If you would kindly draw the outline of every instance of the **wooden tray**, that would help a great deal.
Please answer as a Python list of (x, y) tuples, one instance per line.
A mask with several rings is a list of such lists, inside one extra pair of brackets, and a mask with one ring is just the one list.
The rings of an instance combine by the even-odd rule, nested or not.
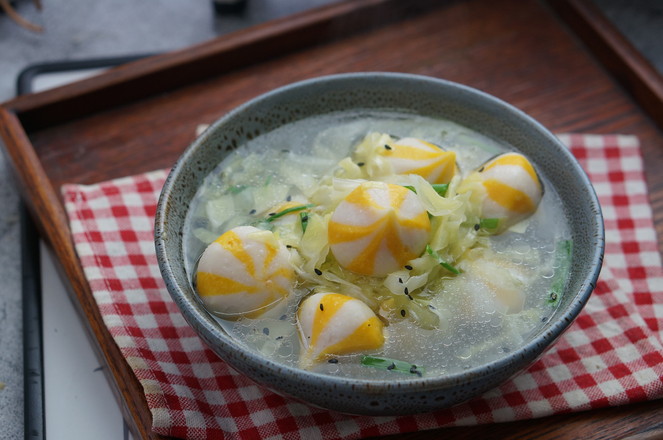
[[(64, 182), (91, 183), (170, 166), (193, 138), (197, 124), (214, 121), (230, 109), (263, 92), (291, 82), (325, 74), (355, 71), (397, 71), (424, 74), (460, 82), (486, 91), (522, 109), (556, 132), (629, 133), (638, 135), (642, 143), (657, 232), (663, 233), (663, 138), (645, 112), (623, 91), (551, 10), (548, 3), (534, 0), (476, 0), (439, 2), (432, 0), (358, 0), (339, 3), (255, 27), (184, 50), (141, 60), (69, 86), (9, 101), (0, 107), (0, 133), (27, 204), (39, 228), (57, 256), (75, 302), (109, 376), (125, 417), (137, 438), (160, 438), (150, 432), (151, 418), (142, 389), (104, 326), (73, 247), (59, 189)], [(399, 438), (438, 438), (444, 436), (461, 439), (490, 438), (643, 438), (663, 433), (663, 414), (658, 401), (526, 421), (465, 428), (451, 428), (407, 434)], [(578, 2), (550, 0), (554, 6)]]

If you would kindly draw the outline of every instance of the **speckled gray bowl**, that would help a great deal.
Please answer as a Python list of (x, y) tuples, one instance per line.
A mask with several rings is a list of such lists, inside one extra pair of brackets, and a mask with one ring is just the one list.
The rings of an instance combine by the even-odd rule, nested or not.
[[(534, 120), (515, 108), (487, 94), (458, 84), (423, 76), (387, 73), (358, 73), (323, 77), (289, 85), (261, 96), (239, 107), (216, 122), (185, 151), (172, 170), (163, 188), (156, 216), (155, 236), (158, 261), (169, 292), (192, 327), (218, 355), (237, 370), (270, 389), (328, 409), (355, 414), (378, 415), (396, 415), (427, 412), (460, 403), (495, 387), (527, 366), (542, 354), (574, 320), (590, 296), (601, 267), (604, 245), (603, 221), (596, 195), (587, 177), (572, 156), (559, 140)], [(187, 211), (197, 189), (205, 177), (233, 148), (262, 133), (307, 116), (362, 108), (367, 109), (395, 109), (452, 120), (512, 146), (529, 157), (541, 172), (555, 187), (564, 202), (564, 212), (571, 226), (574, 243), (570, 279), (558, 309), (539, 333), (525, 346), (494, 362), (451, 375), (402, 380), (396, 375), (390, 381), (339, 378), (286, 367), (260, 356), (227, 335), (196, 299), (184, 267), (182, 238)]]

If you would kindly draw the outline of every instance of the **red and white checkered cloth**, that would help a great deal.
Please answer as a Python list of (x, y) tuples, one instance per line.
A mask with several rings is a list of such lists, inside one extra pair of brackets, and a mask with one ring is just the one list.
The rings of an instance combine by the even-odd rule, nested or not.
[(390, 417), (361, 417), (338, 414), (291, 401), (262, 388), (221, 361), (194, 333), (169, 297), (159, 273), (153, 242), (153, 222), (158, 196), (167, 172), (159, 171), (88, 186), (67, 185), (62, 188), (76, 248), (104, 321), (145, 391), (153, 417), (153, 430), (158, 434), (191, 439), (215, 437), (240, 438), (304, 438), (345, 439), (417, 431), (441, 427), (510, 421), (663, 398), (663, 272), (645, 184), (638, 140), (634, 136), (562, 135), (562, 139), (571, 149), (589, 175), (600, 198), (606, 225), (606, 251), (604, 264), (595, 292), (574, 324), (542, 358), (522, 374), (478, 398), (454, 408), (416, 416)]

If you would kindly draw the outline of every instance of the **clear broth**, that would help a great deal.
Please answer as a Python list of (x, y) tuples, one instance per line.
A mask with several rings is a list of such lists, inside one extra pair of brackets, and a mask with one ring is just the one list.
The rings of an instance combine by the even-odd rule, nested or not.
[[(230, 228), (252, 222), (256, 204), (267, 206), (301, 194), (299, 187), (314, 183), (334, 169), (340, 160), (352, 154), (354, 147), (368, 132), (382, 132), (401, 137), (414, 137), (426, 140), (457, 153), (457, 161), (463, 174), (479, 166), (493, 156), (513, 149), (453, 122), (402, 113), (373, 111), (356, 113), (336, 113), (300, 120), (255, 138), (228, 155), (205, 180), (191, 204), (184, 239), (187, 272), (193, 280), (196, 262), (208, 244)], [(499, 308), (483, 282), (465, 274), (435, 284), (440, 290), (429, 295), (430, 303), (441, 317), (438, 329), (424, 329), (408, 319), (388, 323), (386, 344), (376, 355), (403, 360), (425, 367), (426, 375), (450, 374), (495, 360), (520, 347), (539, 331), (554, 310), (550, 300), (551, 284), (560, 276), (566, 279), (555, 259), (557, 243), (570, 237), (561, 201), (553, 188), (542, 175), (545, 192), (538, 209), (517, 232), (509, 231), (491, 238), (493, 250), (528, 275), (525, 304), (521, 312), (508, 314)], [(300, 346), (295, 317), (297, 305), (310, 290), (297, 287), (287, 300), (257, 319), (228, 320), (217, 318), (220, 326), (229, 334), (247, 346), (278, 362), (292, 366), (298, 366)], [(364, 367), (359, 361), (361, 355), (340, 356), (337, 363), (321, 363), (315, 370), (332, 375), (375, 379), (392, 377), (397, 373)], [(264, 191), (265, 187), (275, 187), (273, 191)]]

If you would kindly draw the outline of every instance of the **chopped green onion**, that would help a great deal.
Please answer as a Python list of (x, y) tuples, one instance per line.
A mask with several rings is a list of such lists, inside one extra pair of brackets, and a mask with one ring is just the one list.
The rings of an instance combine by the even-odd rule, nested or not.
[(460, 270), (459, 270), (450, 264), (442, 261), (440, 261), (439, 264), (447, 270), (455, 274), (460, 274)]
[(572, 240), (564, 240), (557, 242), (555, 253), (555, 264), (557, 268), (555, 272), (555, 277), (550, 290), (549, 298), (547, 301), (549, 305), (556, 306), (559, 302), (563, 293), (567, 277), (571, 262), (573, 244)]
[[(448, 189), (449, 184), (432, 184), (433, 189), (441, 196), (444, 197)], [(403, 186), (416, 194), (416, 190), (414, 186), (408, 185)]]
[(448, 189), (449, 184), (433, 184), (432, 186), (435, 191), (441, 196), (444, 197)]
[(361, 364), (364, 366), (387, 370), (407, 374), (415, 374), (420, 377), (425, 373), (425, 369), (411, 363), (399, 360), (387, 358), (364, 355), (361, 360)]
[(460, 270), (456, 268), (450, 264), (444, 261), (437, 252), (430, 247), (430, 245), (426, 245), (426, 252), (431, 256), (436, 259), (439, 264), (447, 270), (455, 274), (460, 274)]
[(234, 185), (230, 187), (229, 188), (229, 193), (233, 194), (237, 194), (241, 192), (247, 188), (247, 185)]
[(480, 228), (485, 229), (495, 229), (498, 227), (499, 223), (499, 219), (497, 218), (482, 218), (484, 219), (480, 219)]
[(279, 212), (273, 214), (266, 218), (266, 222), (271, 222), (276, 219), (286, 215), (290, 213), (304, 210), (314, 206), (313, 204), (309, 204), (305, 205), (300, 205), (285, 209)]
[(301, 212), (299, 213), (302, 230), (302, 232), (306, 232), (307, 227), (309, 219), (308, 214), (307, 212)]

